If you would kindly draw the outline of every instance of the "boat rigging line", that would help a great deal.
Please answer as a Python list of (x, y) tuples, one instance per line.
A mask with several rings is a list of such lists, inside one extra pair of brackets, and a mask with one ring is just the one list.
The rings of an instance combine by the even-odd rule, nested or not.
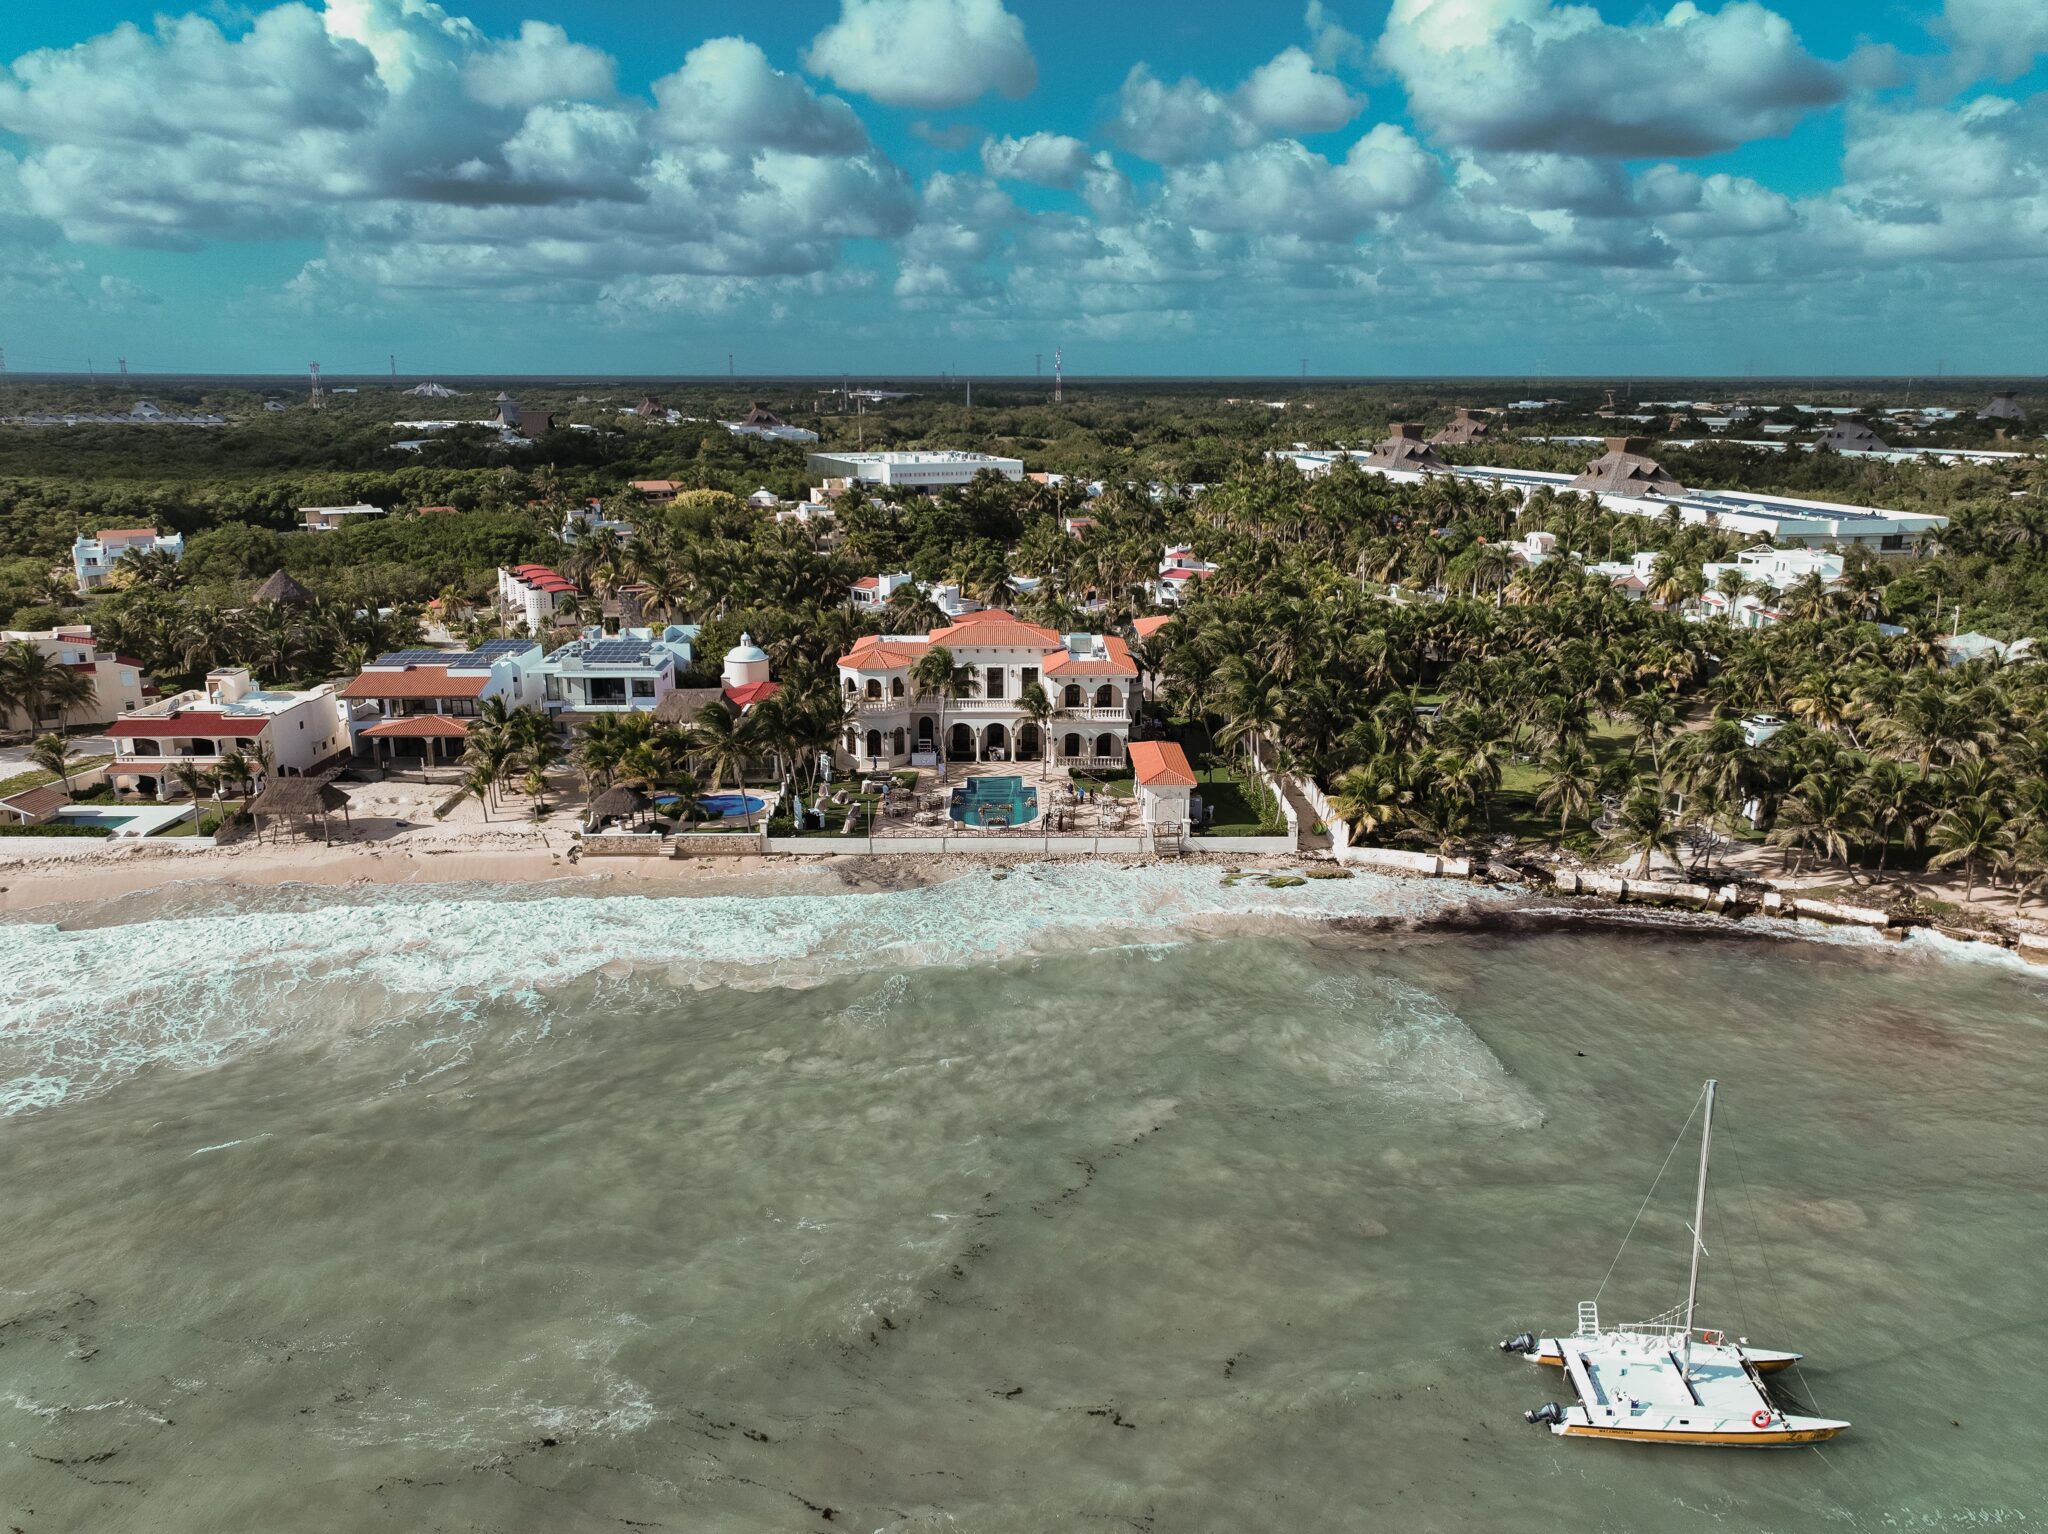
[(1664, 1161), (1623, 1237), (1621, 1245), (1593, 1297), (1596, 1304), (1619, 1263), (1633, 1232), (1650, 1203), (1663, 1176), (1680, 1145), (1684, 1141), (1706, 1095), (1706, 1091), (1703, 1087), (1688, 1117), (1674, 1141)]

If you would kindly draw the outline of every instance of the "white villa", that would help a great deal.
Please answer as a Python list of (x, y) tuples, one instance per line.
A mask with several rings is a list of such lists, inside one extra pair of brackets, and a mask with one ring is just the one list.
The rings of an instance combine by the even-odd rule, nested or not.
[(981, 602), (964, 595), (958, 584), (937, 582), (920, 583), (907, 571), (858, 578), (852, 585), (850, 599), (855, 607), (872, 611), (884, 608), (898, 591), (915, 586), (950, 620), (981, 609)]
[(306, 507), (297, 508), (302, 519), (300, 529), (306, 531), (332, 531), (368, 520), (382, 519), (388, 515), (388, 509), (365, 503), (344, 506)]
[(1843, 578), (1844, 562), (1839, 553), (1809, 549), (1783, 549), (1761, 546), (1742, 551), (1735, 560), (1703, 564), (1702, 575), (1708, 588), (1696, 602), (1702, 616), (1728, 617), (1741, 627), (1754, 629), (1768, 627), (1782, 619), (1783, 614), (1754, 589), (1745, 589), (1732, 599), (1717, 588), (1722, 577), (1732, 572), (1741, 575), (1747, 587), (1766, 587), (1780, 593), (1811, 575), (1832, 587)]
[(1196, 557), (1193, 548), (1186, 544), (1165, 547), (1152, 590), (1155, 600), (1161, 605), (1177, 605), (1185, 599), (1189, 589), (1196, 581), (1213, 575), (1219, 567)]
[[(1060, 634), (1000, 610), (982, 610), (926, 634), (865, 636), (838, 662), (842, 693), (854, 711), (842, 744), (860, 771), (936, 762), (942, 745), (947, 761), (1008, 761), (1051, 760), (1061, 767), (1122, 767), (1138, 702), (1138, 669), (1125, 642), (1115, 635)], [(911, 672), (935, 644), (948, 650), (956, 667), (965, 667), (974, 682), (966, 695), (955, 699), (920, 693)], [(1033, 682), (1043, 687), (1055, 711), (1042, 727), (1024, 711), (1018, 699)]]
[(133, 711), (112, 723), (106, 732), (115, 746), (105, 772), (119, 792), (140, 792), (164, 801), (181, 793), (175, 771), (181, 763), (210, 769), (239, 752), (258, 786), (269, 773), (300, 777), (346, 760), (350, 747), (349, 731), (335, 691), (329, 684), (307, 690), (259, 689), (246, 667), (210, 672), (203, 686)]
[(497, 573), (497, 594), (500, 607), (515, 621), (523, 625), (527, 633), (538, 635), (551, 626), (559, 602), (563, 599), (577, 599), (580, 595), (577, 586), (550, 567), (536, 564), (523, 564), (509, 569), (501, 567)]
[(160, 533), (154, 528), (102, 529), (91, 538), (81, 535), (73, 542), (73, 562), (76, 584), (82, 593), (106, 584), (123, 555), (133, 551), (166, 553), (174, 559), (182, 559), (184, 543), (181, 533)]

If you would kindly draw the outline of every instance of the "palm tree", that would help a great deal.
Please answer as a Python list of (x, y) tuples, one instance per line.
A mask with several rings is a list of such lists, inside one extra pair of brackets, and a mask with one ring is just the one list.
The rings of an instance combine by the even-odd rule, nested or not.
[(70, 674), (50, 660), (32, 640), (13, 640), (0, 649), (0, 695), (10, 712), (17, 709), (27, 715), (30, 732), (39, 728), (50, 707), (57, 676)]
[(1349, 825), (1354, 843), (1366, 835), (1376, 835), (1401, 821), (1410, 797), (1393, 757), (1382, 755), (1346, 771), (1333, 783), (1329, 797), (1332, 809)]
[(1766, 841), (1788, 850), (1810, 850), (1825, 858), (1849, 861), (1854, 843), (1870, 828), (1861, 798), (1848, 779), (1836, 773), (1818, 773), (1807, 776), (1785, 801)]
[(60, 734), (52, 733), (36, 739), (30, 749), (30, 758), (41, 769), (51, 774), (56, 782), (64, 791), (67, 799), (72, 798), (72, 788), (68, 780), (70, 760), (73, 754), (69, 741)]
[(1035, 726), (1040, 743), (1042, 770), (1042, 779), (1049, 776), (1051, 753), (1047, 723), (1056, 710), (1043, 684), (1033, 681), (1021, 689), (1018, 699), (1020, 709)]
[(180, 761), (173, 766), (172, 775), (191, 798), (193, 827), (196, 833), (199, 824), (200, 800), (206, 794), (213, 776), (190, 761)]
[(726, 774), (730, 773), (746, 807), (746, 824), (752, 829), (752, 805), (744, 790), (743, 774), (746, 763), (758, 749), (755, 727), (748, 714), (735, 712), (724, 704), (713, 703), (700, 712), (690, 733), (687, 750), (692, 759), (710, 767), (712, 774), (711, 788), (715, 791), (721, 788)]
[(1873, 872), (1883, 871), (1893, 829), (1899, 827), (1909, 848), (1916, 844), (1922, 821), (1919, 814), (1923, 793), (1922, 782), (1891, 761), (1880, 760), (1869, 763), (1857, 785), (1863, 811), (1873, 831), (1877, 854)]
[(1536, 795), (1536, 804), (1543, 809), (1557, 808), (1559, 812), (1559, 835), (1563, 836), (1573, 816), (1586, 815), (1597, 804), (1601, 775), (1600, 764), (1582, 741), (1568, 738), (1552, 750), (1542, 764), (1548, 777)]
[(946, 760), (946, 708), (949, 701), (971, 696), (979, 690), (979, 682), (971, 667), (955, 665), (950, 651), (946, 646), (933, 644), (912, 668), (911, 679), (921, 697), (936, 697), (939, 701), (938, 738), (937, 745), (941, 763)]
[(1996, 862), (2005, 852), (2008, 844), (2002, 819), (1990, 805), (1981, 800), (1970, 800), (1946, 810), (1934, 824), (1929, 835), (1930, 845), (1938, 849), (1930, 862), (1934, 867), (1949, 867), (1959, 863), (1965, 865), (1967, 878), (1966, 903), (1974, 901), (1974, 890), (1980, 861)]
[(1639, 859), (1635, 869), (1635, 878), (1647, 877), (1655, 854), (1661, 852), (1677, 860), (1675, 829), (1660, 788), (1645, 788), (1631, 795), (1624, 803), (1616, 818), (1616, 823), (1603, 842), (1603, 850), (1611, 854), (1637, 855)]

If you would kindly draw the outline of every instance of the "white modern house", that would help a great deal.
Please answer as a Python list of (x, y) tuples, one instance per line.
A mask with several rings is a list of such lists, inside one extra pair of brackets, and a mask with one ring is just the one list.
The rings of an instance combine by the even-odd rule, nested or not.
[(609, 516), (605, 513), (602, 502), (592, 500), (581, 506), (572, 506), (565, 510), (563, 520), (558, 536), (565, 546), (572, 546), (585, 536), (601, 532), (611, 534), (622, 542), (631, 540), (634, 530), (630, 522)]
[(90, 538), (81, 535), (75, 539), (72, 552), (75, 578), (79, 591), (86, 592), (105, 584), (123, 556), (131, 552), (162, 552), (175, 559), (182, 559), (185, 545), (181, 534), (160, 532), (153, 528), (102, 529)]
[(181, 763), (213, 771), (224, 759), (239, 755), (257, 786), (269, 775), (302, 776), (345, 761), (350, 751), (350, 731), (335, 689), (328, 685), (306, 690), (259, 689), (246, 667), (209, 672), (202, 689), (194, 689), (132, 711), (107, 727), (115, 752), (105, 771), (118, 792), (139, 792), (163, 801), (182, 794), (175, 772)]
[(540, 706), (542, 693), (539, 675), (542, 648), (533, 640), (507, 639), (489, 641), (468, 652), (416, 649), (387, 653), (366, 666), (338, 695), (347, 712), (351, 748), (382, 761), (413, 757), (430, 766), (452, 762), (461, 756), (469, 728), (485, 700), (499, 697), (508, 709)]
[(89, 624), (46, 630), (0, 630), (0, 646), (27, 642), (52, 663), (83, 674), (92, 682), (93, 694), (91, 702), (64, 712), (65, 725), (102, 725), (144, 706), (153, 693), (139, 659), (102, 650)]
[[(1703, 564), (1701, 573), (1707, 588), (1696, 601), (1700, 616), (1725, 617), (1747, 629), (1765, 628), (1781, 620), (1783, 615), (1757, 588), (1764, 587), (1780, 593), (1812, 575), (1831, 587), (1841, 580), (1845, 569), (1842, 555), (1831, 551), (1801, 548), (1785, 549), (1761, 546), (1740, 552), (1735, 560)], [(1718, 588), (1723, 578), (1731, 573), (1740, 574), (1747, 588), (1732, 598)]]
[[(1122, 767), (1138, 702), (1138, 669), (1124, 640), (1114, 635), (1062, 634), (997, 610), (981, 610), (925, 634), (865, 636), (838, 662), (842, 694), (853, 712), (843, 740), (844, 752), (862, 770), (946, 760), (1051, 761), (1068, 767)], [(970, 681), (957, 699), (922, 693), (912, 677), (913, 668), (935, 646), (943, 646)], [(1043, 688), (1055, 712), (1041, 725), (1026, 713), (1019, 700), (1033, 683)]]
[(807, 458), (809, 471), (827, 478), (880, 486), (937, 489), (967, 484), (981, 472), (994, 472), (1014, 482), (1024, 478), (1023, 460), (970, 452), (936, 450), (814, 453)]
[(855, 607), (869, 611), (884, 609), (896, 593), (908, 588), (917, 588), (950, 620), (982, 609), (983, 604), (964, 594), (957, 583), (917, 582), (910, 572), (896, 572), (858, 578), (850, 589), (850, 600)]
[(387, 509), (364, 503), (344, 506), (307, 507), (297, 508), (302, 519), (300, 526), (304, 531), (332, 531), (366, 521), (381, 519), (388, 515)]
[(693, 661), (696, 627), (671, 624), (658, 632), (648, 628), (630, 628), (610, 637), (599, 627), (586, 628), (582, 636), (551, 650), (538, 666), (547, 712), (572, 720), (600, 715), (652, 711), (676, 686)]

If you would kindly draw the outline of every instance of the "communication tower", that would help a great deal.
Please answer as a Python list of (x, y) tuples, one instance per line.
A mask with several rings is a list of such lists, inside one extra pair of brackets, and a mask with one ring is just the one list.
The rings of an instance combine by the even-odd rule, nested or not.
[(117, 358), (121, 382), (125, 386), (128, 381), (128, 369), (125, 357)]
[(1063, 348), (1057, 346), (1055, 351), (1053, 403), (1057, 404), (1061, 403), (1062, 397), (1063, 367)]
[(310, 394), (309, 403), (311, 407), (317, 409), (322, 408), (324, 404), (319, 363), (316, 361), (309, 364), (310, 382)]
[(391, 376), (395, 382), (397, 378), (397, 374), (395, 354), (389, 354), (390, 368)]

